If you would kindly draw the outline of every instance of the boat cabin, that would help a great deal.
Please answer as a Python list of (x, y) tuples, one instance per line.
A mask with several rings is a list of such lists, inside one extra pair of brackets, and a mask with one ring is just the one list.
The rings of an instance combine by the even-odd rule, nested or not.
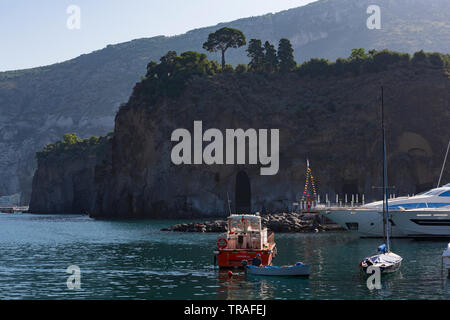
[(272, 259), (276, 254), (276, 246), (273, 232), (268, 232), (267, 228), (263, 227), (261, 223), (261, 217), (258, 215), (245, 214), (243, 215), (232, 215), (227, 218), (227, 233), (218, 238), (217, 247), (216, 258), (220, 267), (241, 267), (243, 261), (248, 261), (253, 258), (260, 253), (262, 262), (265, 266), (271, 264)]
[(267, 248), (268, 238), (268, 233), (267, 228), (263, 228), (261, 224), (261, 217), (258, 215), (231, 215), (228, 219), (228, 232), (227, 236), (228, 240), (228, 249), (263, 249), (266, 244)]

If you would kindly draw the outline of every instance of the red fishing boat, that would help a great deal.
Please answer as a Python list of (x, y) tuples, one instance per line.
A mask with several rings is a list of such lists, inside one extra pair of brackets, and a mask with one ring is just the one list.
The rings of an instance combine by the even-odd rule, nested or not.
[(261, 217), (257, 214), (255, 215), (231, 215), (228, 219), (228, 232), (219, 236), (217, 243), (217, 249), (215, 252), (215, 259), (220, 267), (243, 267), (243, 261), (247, 261), (253, 259), (257, 254), (261, 254), (262, 265), (270, 265), (276, 254), (276, 245), (274, 241), (274, 232), (268, 232), (267, 228), (263, 228), (261, 222)]

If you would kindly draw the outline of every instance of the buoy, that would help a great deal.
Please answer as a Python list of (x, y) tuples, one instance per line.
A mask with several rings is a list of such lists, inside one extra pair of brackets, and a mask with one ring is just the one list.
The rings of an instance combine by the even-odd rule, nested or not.
[(233, 275), (232, 271), (228, 271), (228, 275), (230, 279)]

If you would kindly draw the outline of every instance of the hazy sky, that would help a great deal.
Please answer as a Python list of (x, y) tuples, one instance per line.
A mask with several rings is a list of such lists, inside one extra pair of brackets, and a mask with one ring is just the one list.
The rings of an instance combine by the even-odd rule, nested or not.
[[(0, 0), (0, 71), (30, 68), (64, 61), (102, 48), (109, 44), (119, 43), (138, 38), (160, 35), (172, 35), (181, 34), (192, 29), (234, 20), (240, 18), (276, 12), (304, 5), (315, 0), (122, 0)], [(80, 7), (80, 29), (70, 30), (67, 26), (67, 21), (71, 15), (66, 11), (71, 4)]]

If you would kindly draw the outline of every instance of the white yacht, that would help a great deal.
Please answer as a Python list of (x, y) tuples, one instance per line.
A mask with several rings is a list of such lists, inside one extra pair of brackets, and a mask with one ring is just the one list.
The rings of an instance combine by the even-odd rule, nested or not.
[(404, 209), (402, 206), (395, 210), (391, 211), (391, 218), (393, 222), (401, 231), (405, 236), (412, 237), (450, 237), (450, 205), (444, 207), (432, 208)]
[[(426, 236), (431, 235), (450, 236), (450, 184), (445, 185), (411, 197), (402, 197), (394, 198), (389, 200), (390, 223), (390, 235), (393, 237)], [(358, 207), (318, 207), (319, 212), (334, 222), (349, 230), (357, 233), (364, 237), (383, 237), (384, 233), (383, 218), (383, 201), (377, 201)]]

